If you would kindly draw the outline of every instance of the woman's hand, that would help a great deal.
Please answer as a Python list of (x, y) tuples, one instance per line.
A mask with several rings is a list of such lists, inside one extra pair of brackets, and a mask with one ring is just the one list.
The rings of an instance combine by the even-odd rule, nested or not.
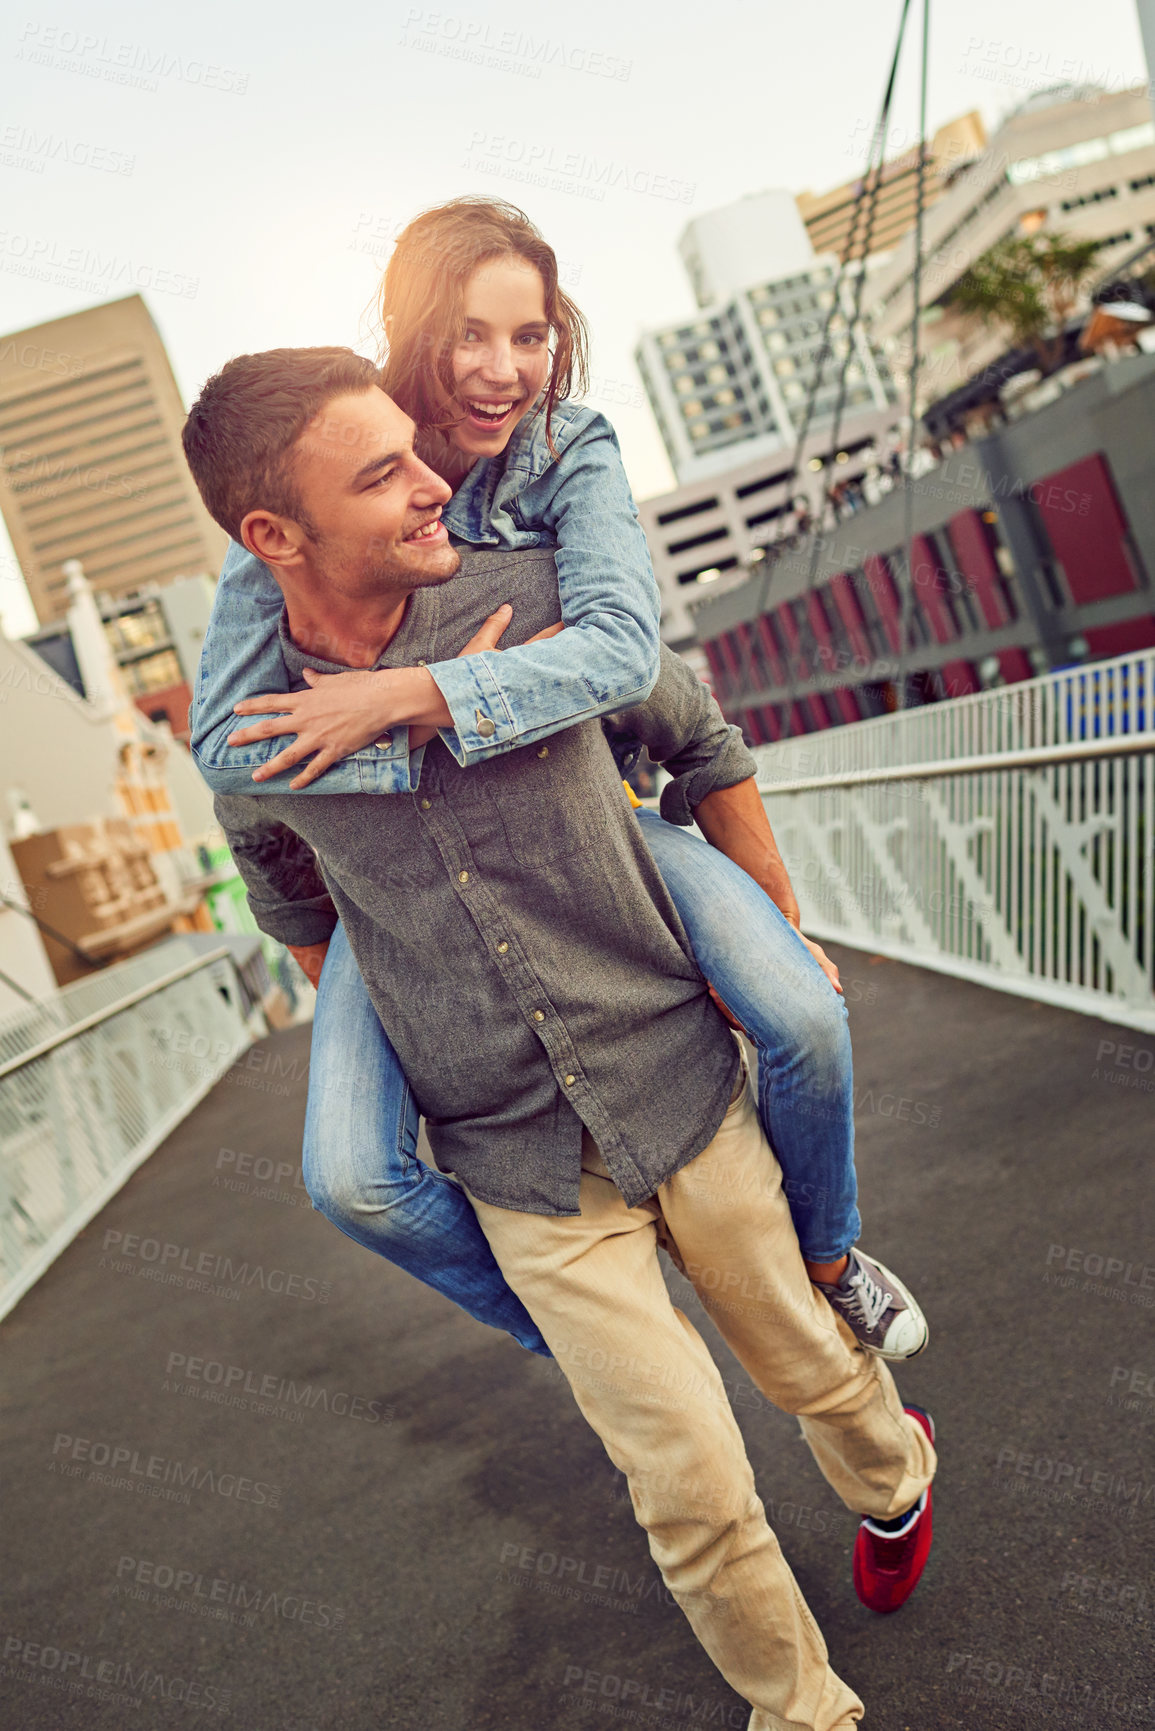
[(799, 932), (800, 939), (817, 961), (834, 988), (840, 995), (844, 995), (840, 982), (839, 970), (836, 964), (831, 960), (817, 943), (807, 938)]
[[(410, 689), (415, 677), (425, 679), (438, 697), (436, 684), (424, 669), (351, 670), (337, 674), (323, 674), (307, 667), (302, 671), (310, 689), (297, 692), (264, 694), (244, 699), (233, 707), (238, 715), (256, 714), (270, 717), (230, 735), (227, 743), (239, 746), (274, 737), (296, 735), (294, 742), (253, 772), (253, 781), (265, 781), (311, 758), (289, 785), (294, 791), (309, 785), (340, 759), (379, 739), (405, 718), (401, 711), (413, 712)], [(463, 656), (496, 649), (512, 617), (512, 608), (506, 603), (488, 617), (459, 654)], [(438, 724), (412, 726), (410, 734), (411, 750), (435, 736)], [(563, 628), (559, 624), (547, 628), (527, 641), (534, 642), (554, 635)]]
[(302, 673), (310, 688), (304, 691), (261, 695), (243, 700), (234, 707), (239, 715), (282, 712), (280, 719), (268, 719), (229, 735), (229, 745), (245, 745), (261, 739), (296, 734), (295, 742), (253, 772), (253, 781), (264, 781), (288, 769), (315, 753), (306, 767), (289, 785), (294, 789), (305, 787), (338, 760), (382, 737), (396, 720), (397, 692), (393, 670), (355, 670), (327, 676), (307, 667)]

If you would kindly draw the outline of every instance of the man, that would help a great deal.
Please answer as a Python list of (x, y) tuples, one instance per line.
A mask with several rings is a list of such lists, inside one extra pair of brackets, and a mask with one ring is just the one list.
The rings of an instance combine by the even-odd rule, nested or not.
[[(299, 949), (324, 944), (339, 913), (359, 967), (426, 1119), (435, 1158), (464, 1185), (505, 1277), (537, 1323), (611, 1458), (627, 1474), (634, 1506), (664, 1578), (717, 1667), (751, 1704), (750, 1731), (827, 1731), (857, 1722), (863, 1705), (829, 1668), (825, 1646), (768, 1526), (721, 1379), (700, 1336), (670, 1302), (655, 1255), (660, 1241), (678, 1261), (755, 1384), (799, 1421), (823, 1474), (864, 1520), (855, 1554), (860, 1597), (890, 1610), (918, 1581), (930, 1541), (929, 1484), (936, 1466), (929, 1418), (901, 1405), (886, 1365), (860, 1350), (809, 1281), (736, 1044), (717, 1011), (630, 812), (600, 725), (584, 724), (463, 770), (440, 744), (427, 748), (416, 792), (387, 798), (219, 795), (216, 806), (262, 927)], [(229, 363), (191, 412), (185, 447), (204, 500), (219, 522), (272, 568), (285, 596), (281, 645), (295, 690), (305, 686), (304, 669), (416, 667), (448, 656), (501, 601), (513, 604), (511, 640), (522, 642), (561, 617), (551, 552), (458, 554), (437, 524), (450, 490), (414, 456), (412, 424), (379, 388), (370, 364), (336, 351), (281, 351)], [(745, 748), (689, 669), (668, 653), (651, 699), (629, 712), (629, 728), (675, 776), (665, 808), (700, 820), (740, 864), (756, 864), (772, 845)]]

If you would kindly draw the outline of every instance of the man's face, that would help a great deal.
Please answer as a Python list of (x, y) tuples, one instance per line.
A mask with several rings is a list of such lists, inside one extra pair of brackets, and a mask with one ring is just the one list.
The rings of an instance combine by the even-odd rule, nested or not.
[(313, 575), (348, 599), (367, 599), (443, 582), (455, 574), (461, 562), (439, 517), (452, 489), (413, 453), (414, 424), (383, 391), (373, 386), (363, 392), (335, 397), (306, 429), (293, 449), (294, 474), (307, 518), (314, 530), (305, 547)]

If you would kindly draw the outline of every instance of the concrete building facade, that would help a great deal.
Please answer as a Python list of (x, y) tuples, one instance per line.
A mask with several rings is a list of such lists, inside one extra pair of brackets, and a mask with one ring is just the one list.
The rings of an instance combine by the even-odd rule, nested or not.
[[(953, 287), (973, 263), (998, 242), (1012, 235), (1049, 231), (1098, 242), (1103, 274), (1155, 234), (1155, 130), (1147, 87), (1111, 94), (1093, 86), (1062, 86), (1030, 96), (997, 130), (982, 157), (961, 172), (925, 219), (920, 301), (922, 318), (920, 403), (937, 399), (998, 357), (1008, 346), (1008, 334), (994, 322), (973, 322), (947, 305)], [(907, 233), (890, 258), (868, 280), (865, 305), (872, 337), (900, 377), (909, 363), (909, 334), (913, 310), (914, 235)]]
[(0, 505), (39, 620), (45, 625), (66, 613), (69, 602), (63, 563), (78, 558), (96, 592), (121, 595), (179, 577), (217, 575), (228, 540), (205, 511), (183, 458), (179, 436), (186, 412), (162, 341), (141, 296), (133, 295), (0, 338)]
[(787, 190), (769, 189), (743, 198), (693, 219), (679, 237), (678, 250), (700, 308), (708, 307), (753, 284), (795, 274), (809, 268), (817, 249), (811, 243), (794, 197)]
[(795, 447), (773, 446), (769, 453), (735, 465), (732, 458), (723, 473), (686, 483), (669, 493), (642, 501), (637, 509), (647, 537), (662, 604), (661, 634), (666, 643), (692, 660), (697, 631), (693, 608), (708, 595), (712, 598), (743, 582), (767, 543), (791, 526), (797, 500), (804, 499), (815, 512), (832, 471), (838, 480), (849, 485), (862, 481), (868, 463), (885, 443), (898, 412), (894, 404), (883, 408), (856, 408), (843, 425), (837, 453), (831, 450), (829, 416), (804, 441), (797, 475), (792, 468)]
[[(841, 260), (862, 258), (866, 215), (855, 216), (863, 175), (824, 193), (801, 192), (796, 203), (815, 253), (835, 253)], [(918, 192), (919, 152), (916, 144), (885, 160), (877, 194), (868, 256), (872, 258), (891, 251), (914, 224)], [(938, 201), (963, 167), (981, 157), (987, 148), (987, 135), (978, 111), (972, 111), (939, 127), (928, 144), (922, 173), (924, 210)], [(856, 144), (865, 159), (871, 142), (868, 127)]]
[[(634, 356), (679, 483), (688, 483), (719, 474), (734, 466), (782, 451), (797, 441), (818, 367), (822, 332), (835, 302), (837, 267), (833, 260), (815, 260), (798, 273), (749, 286), (691, 320), (643, 335)], [(831, 421), (838, 394), (838, 375), (842, 360), (848, 358), (846, 403), (846, 437), (852, 437), (854, 417), (886, 409), (894, 397), (885, 365), (871, 348), (862, 325), (852, 324), (852, 282), (843, 280), (841, 306), (834, 310), (822, 386), (814, 403), (811, 424), (816, 430)]]
[(1155, 355), (1138, 354), (1102, 368), (1030, 415), (958, 449), (912, 483), (913, 542), (907, 544), (904, 488), (841, 521), (817, 541), (804, 543), (718, 596), (700, 592), (691, 612), (719, 701), (755, 744), (869, 718), (896, 708), (900, 693), (909, 706), (1019, 681), (1054, 668), (1155, 646), (1155, 476), (1149, 434), (1155, 410)]
[[(151, 721), (165, 721), (181, 744), (189, 741), (188, 717), (196, 674), (213, 604), (214, 586), (208, 577), (191, 577), (149, 587), (135, 594), (101, 597), (99, 607), (103, 628), (126, 694)], [(25, 641), (82, 696), (89, 696), (68, 617), (31, 634)]]

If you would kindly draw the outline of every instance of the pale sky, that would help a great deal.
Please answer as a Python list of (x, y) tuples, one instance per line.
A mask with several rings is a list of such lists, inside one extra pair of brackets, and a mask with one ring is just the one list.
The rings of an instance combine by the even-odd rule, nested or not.
[[(557, 250), (565, 283), (591, 322), (595, 402), (615, 420), (637, 497), (665, 490), (673, 480), (631, 357), (639, 330), (685, 316), (694, 305), (675, 247), (690, 217), (769, 186), (823, 191), (859, 171), (893, 45), (900, 0), (824, 0), (820, 8), (742, 0), (623, 6), (620, 0), (501, 0), (492, 8), (380, 3), (359, 17), (295, 0), (263, 7), (211, 0), (172, 13), (136, 3), (43, 8), (30, 0), (0, 30), (0, 335), (142, 288), (188, 400), (230, 354), (276, 346), (342, 342), (371, 351), (366, 317), (392, 237), (419, 208), (465, 192), (487, 192), (522, 205)], [(1074, 76), (1122, 89), (1147, 78), (1133, 0), (974, 0), (933, 8), (929, 126), (978, 107), (989, 129), (1032, 89)], [(896, 106), (894, 150), (915, 140), (918, 3), (914, 5)], [(0, 618), (11, 635), (35, 625), (8, 543), (0, 530)], [(610, 186), (594, 178), (610, 164)]]

